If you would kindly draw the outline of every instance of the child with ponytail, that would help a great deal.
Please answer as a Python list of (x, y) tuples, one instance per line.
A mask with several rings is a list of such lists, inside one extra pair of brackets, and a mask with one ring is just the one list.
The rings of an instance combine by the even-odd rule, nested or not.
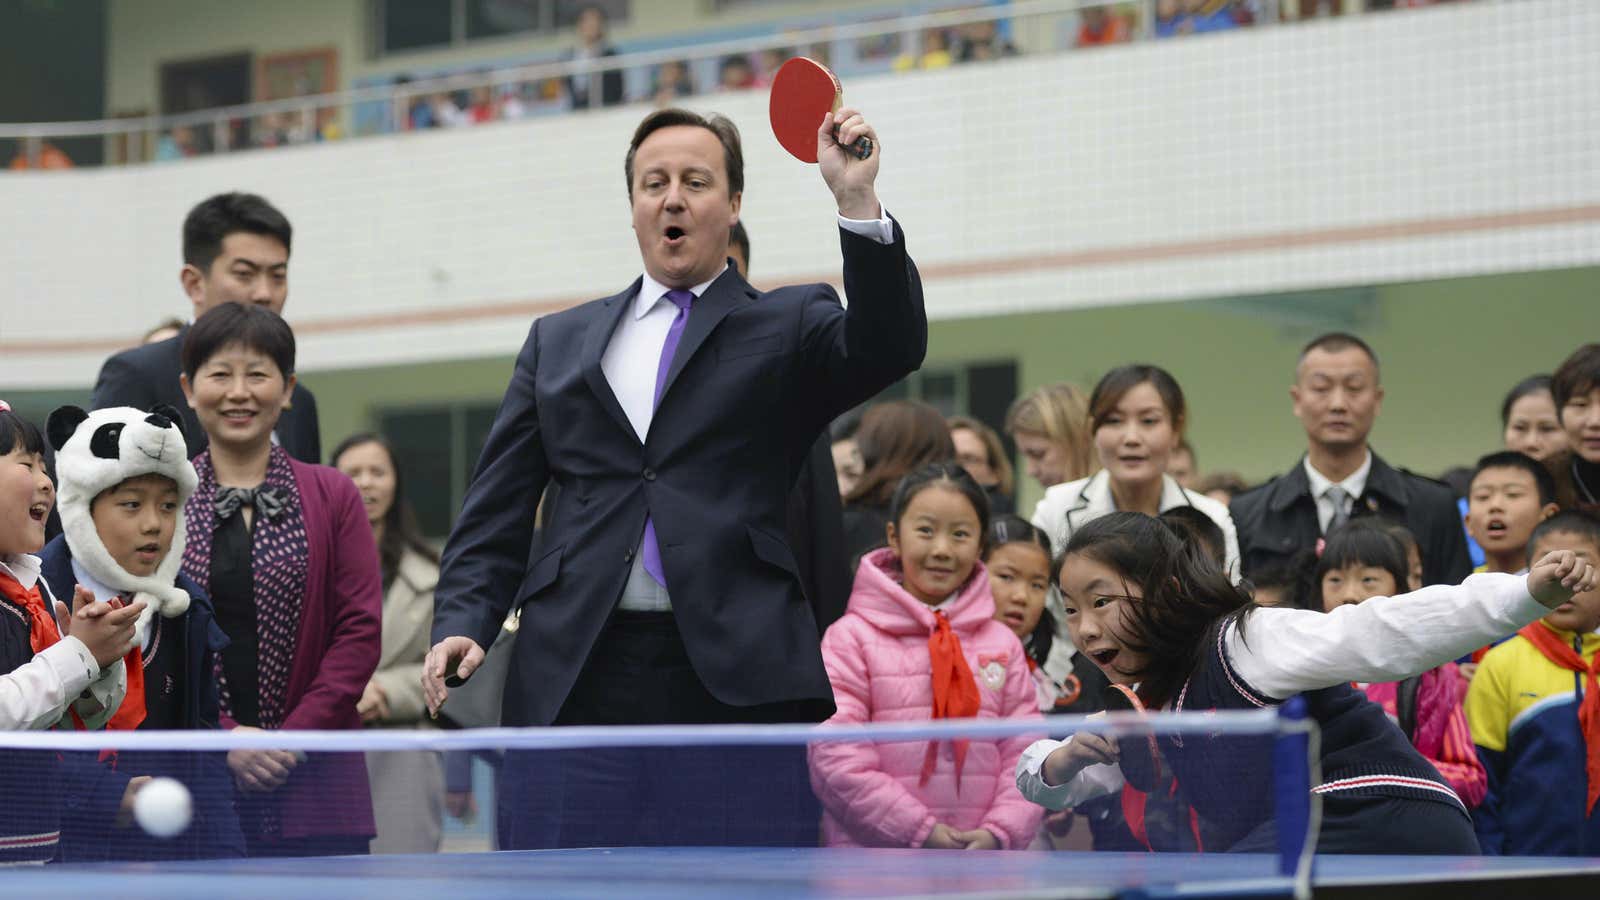
[[(1322, 800), (1318, 853), (1476, 854), (1479, 848), (1467, 810), (1456, 792), (1352, 682), (1394, 682), (1420, 674), (1538, 619), (1596, 583), (1595, 567), (1569, 550), (1547, 553), (1526, 575), (1474, 574), (1460, 586), (1438, 585), (1396, 596), (1375, 597), (1325, 613), (1302, 609), (1256, 607), (1213, 561), (1157, 519), (1138, 513), (1114, 513), (1083, 525), (1066, 547), (1059, 578), (1071, 639), (1116, 683), (1134, 688), (1143, 706), (1153, 710), (1243, 710), (1271, 707), (1299, 694), (1320, 731), (1320, 782), (1310, 788)], [(1209, 851), (1272, 851), (1278, 839), (1269, 766), (1239, 763), (1237, 739), (1194, 733), (1156, 738), (1160, 759), (1170, 769), (1196, 812)], [(1127, 774), (1150, 770), (1144, 738), (1126, 741), (1084, 731), (1063, 742), (1044, 740), (1029, 746), (1017, 768), (1021, 793), (1048, 808), (1065, 808), (1120, 789)]]

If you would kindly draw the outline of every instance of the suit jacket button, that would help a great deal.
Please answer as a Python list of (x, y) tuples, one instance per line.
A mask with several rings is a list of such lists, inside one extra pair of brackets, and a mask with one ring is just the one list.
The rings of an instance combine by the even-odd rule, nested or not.
[(647, 481), (654, 481), (656, 478), (656, 474), (652, 468), (646, 468), (643, 470), (642, 477)]
[(625, 551), (624, 558), (625, 563), (631, 564), (631, 562), (634, 556), (634, 550), (630, 549)]

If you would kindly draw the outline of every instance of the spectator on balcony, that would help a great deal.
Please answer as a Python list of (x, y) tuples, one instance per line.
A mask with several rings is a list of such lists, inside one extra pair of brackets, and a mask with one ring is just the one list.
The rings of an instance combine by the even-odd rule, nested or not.
[[(572, 108), (583, 109), (617, 105), (623, 101), (623, 74), (619, 68), (570, 76), (566, 85)], [(617, 54), (616, 49), (607, 42), (607, 15), (602, 6), (590, 4), (581, 9), (575, 22), (579, 44), (567, 57), (573, 61), (597, 61)]]
[(528, 115), (528, 100), (533, 88), (533, 83), (523, 83), (503, 86), (499, 89), (498, 104), (498, 118), (502, 120), (514, 120), (523, 118)]
[(441, 92), (432, 96), (430, 102), (436, 127), (462, 127), (471, 125), (474, 121), (470, 113), (452, 92)]
[(896, 71), (906, 71), (914, 68), (923, 69), (938, 69), (950, 66), (953, 60), (949, 47), (949, 39), (945, 30), (935, 28), (924, 31), (921, 41), (921, 55), (906, 53), (896, 58), (893, 65)]
[(971, 23), (962, 27), (959, 54), (959, 61), (964, 62), (985, 61), (1019, 54), (1017, 48), (999, 32), (998, 24), (994, 19)]
[(1160, 38), (1231, 29), (1238, 26), (1231, 0), (1160, 0), (1157, 7), (1156, 36)]
[(1076, 40), (1076, 46), (1083, 47), (1120, 43), (1129, 41), (1129, 30), (1127, 18), (1119, 13), (1115, 14), (1106, 6), (1088, 7), (1080, 11), (1080, 26)]
[(755, 73), (748, 58), (741, 53), (724, 57), (719, 66), (719, 89), (725, 91), (738, 91), (755, 87)]
[(755, 81), (755, 86), (764, 88), (769, 86), (778, 69), (795, 53), (791, 48), (772, 48), (760, 51), (756, 56)]
[(162, 135), (158, 142), (155, 157), (156, 161), (167, 161), (196, 156), (198, 151), (192, 127), (186, 126), (176, 126), (168, 132)]
[(485, 123), (496, 119), (496, 106), (491, 90), (488, 86), (481, 86), (469, 92), (469, 104), (465, 112), (473, 124)]
[(658, 67), (652, 91), (652, 96), (657, 106), (664, 107), (674, 106), (678, 98), (695, 94), (695, 87), (686, 61), (675, 60), (663, 63)]
[(18, 140), (17, 151), (9, 165), (11, 170), (42, 169), (69, 169), (75, 166), (67, 154), (48, 140), (41, 140), (35, 159), (30, 159), (26, 142)]

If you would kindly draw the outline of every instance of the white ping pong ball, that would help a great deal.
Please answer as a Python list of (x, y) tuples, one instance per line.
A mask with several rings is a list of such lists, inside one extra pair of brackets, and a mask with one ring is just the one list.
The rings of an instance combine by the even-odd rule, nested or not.
[(134, 818), (145, 832), (155, 837), (170, 838), (182, 833), (188, 828), (192, 818), (192, 802), (190, 793), (184, 785), (175, 779), (157, 776), (136, 793), (133, 806)]

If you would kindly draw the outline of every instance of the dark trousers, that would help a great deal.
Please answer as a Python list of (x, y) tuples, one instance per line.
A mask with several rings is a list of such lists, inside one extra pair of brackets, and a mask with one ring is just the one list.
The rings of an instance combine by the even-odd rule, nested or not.
[[(607, 846), (816, 846), (821, 808), (811, 791), (804, 746), (684, 746), (507, 752), (501, 779), (501, 847), (508, 849)], [(556, 726), (767, 723), (795, 721), (809, 711), (806, 703), (735, 707), (714, 699), (694, 672), (672, 614), (617, 611), (604, 629), (555, 722)]]

